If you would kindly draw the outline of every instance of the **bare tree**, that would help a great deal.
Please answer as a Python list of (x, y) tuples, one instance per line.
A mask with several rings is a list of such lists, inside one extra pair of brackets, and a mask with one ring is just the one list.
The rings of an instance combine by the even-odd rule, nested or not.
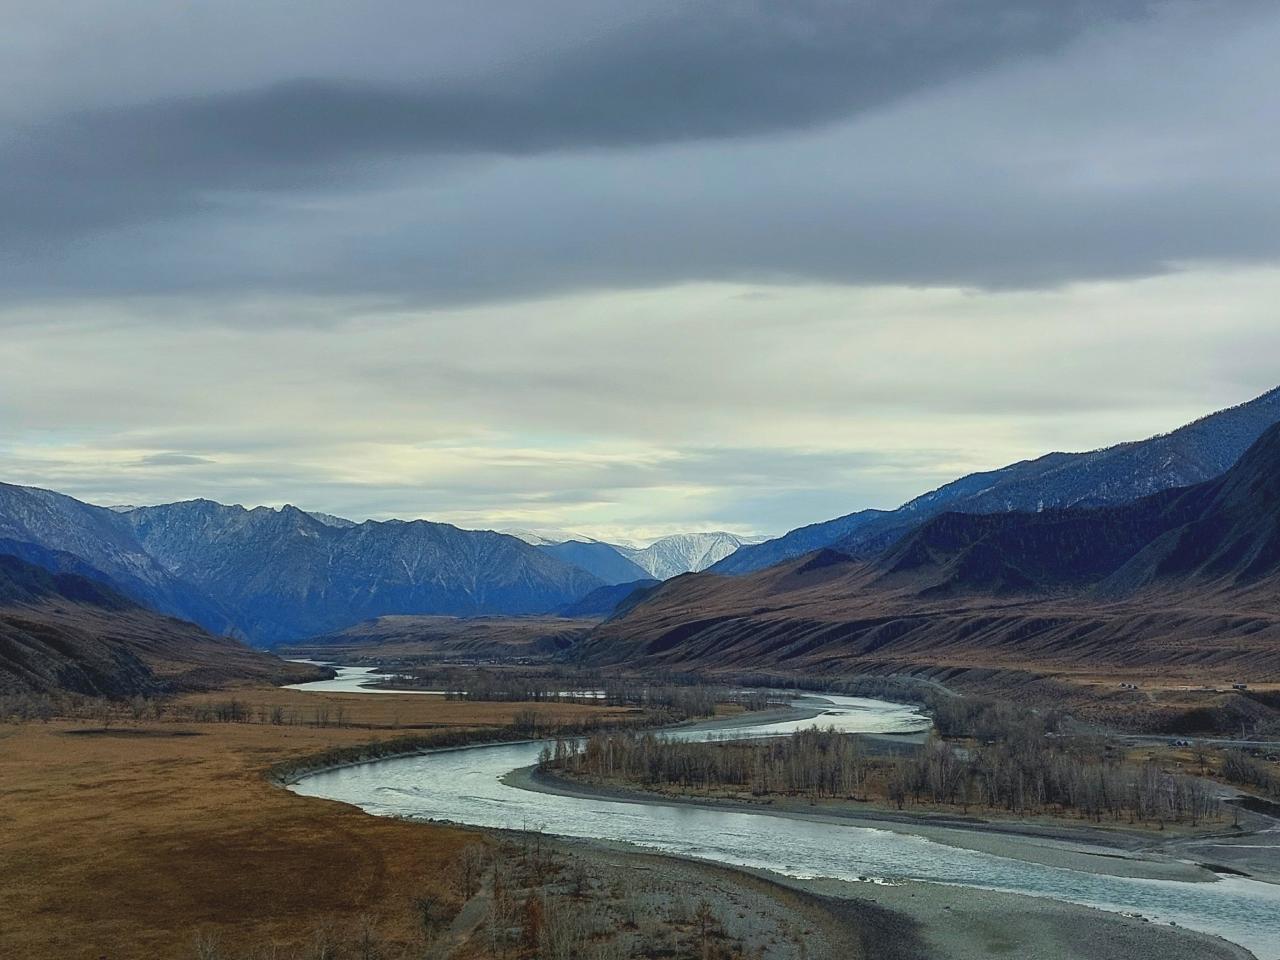
[(463, 900), (469, 900), (479, 892), (485, 869), (485, 847), (478, 843), (472, 843), (463, 848), (453, 865), (453, 880), (456, 891)]

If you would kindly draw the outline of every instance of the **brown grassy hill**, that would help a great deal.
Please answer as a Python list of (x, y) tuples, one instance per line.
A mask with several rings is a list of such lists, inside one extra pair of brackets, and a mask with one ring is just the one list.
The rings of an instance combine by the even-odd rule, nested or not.
[(253, 650), (233, 640), (214, 636), (191, 623), (160, 615), (136, 604), (102, 583), (75, 574), (53, 573), (12, 556), (0, 555), (0, 693), (40, 693), (61, 691), (113, 697), (215, 688), (242, 681), (273, 682), (304, 676), (308, 669)]
[(1092, 672), (1115, 669), (1148, 673), (1157, 669), (1194, 683), (1206, 678), (1280, 677), (1280, 605), (1262, 593), (1245, 599), (1178, 595), (1107, 602), (1072, 596), (1046, 597), (993, 594), (923, 598), (911, 588), (889, 589), (873, 564), (846, 562), (813, 569), (804, 561), (739, 578), (696, 575), (674, 581), (626, 615), (600, 625), (579, 652), (591, 662), (659, 665), (671, 669), (776, 669), (812, 673), (846, 673), (858, 668), (940, 667), (966, 670), (981, 668)]
[(313, 638), (286, 648), (289, 656), (395, 657), (414, 659), (456, 659), (479, 660), (546, 656), (562, 651), (585, 638), (595, 621), (554, 617), (486, 617), (460, 618), (437, 616), (386, 616), (363, 622), (345, 630)]

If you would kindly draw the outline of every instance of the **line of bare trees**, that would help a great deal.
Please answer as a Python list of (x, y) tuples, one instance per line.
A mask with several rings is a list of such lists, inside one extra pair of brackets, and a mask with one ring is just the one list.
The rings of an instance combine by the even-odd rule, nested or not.
[(450, 699), (501, 702), (585, 702), (617, 707), (632, 707), (662, 712), (672, 720), (715, 715), (717, 703), (735, 703), (748, 710), (762, 710), (771, 704), (771, 698), (767, 693), (757, 690), (738, 690), (722, 685), (700, 684), (664, 684), (621, 678), (586, 680), (577, 678), (582, 685), (571, 684), (571, 678), (522, 677), (480, 671), (466, 676), (452, 678), (453, 685), (444, 686), (445, 696)]
[(961, 748), (935, 737), (912, 755), (869, 757), (857, 736), (810, 728), (780, 739), (742, 742), (688, 742), (650, 733), (598, 734), (581, 743), (561, 740), (541, 758), (546, 767), (574, 775), (631, 782), (645, 787), (672, 786), (688, 791), (732, 787), (758, 796), (779, 795), (863, 800), (876, 791), (902, 809), (908, 803), (999, 809), (1022, 815), (1069, 812), (1097, 821), (1108, 819), (1150, 823), (1187, 822), (1194, 824), (1221, 817), (1221, 803), (1214, 788), (1203, 780), (1163, 770), (1157, 763), (1130, 763), (1090, 743), (1060, 741), (1022, 731), (1006, 731), (995, 743)]
[(939, 739), (931, 739), (916, 755), (895, 760), (887, 782), (887, 797), (901, 809), (907, 801), (1001, 809), (1021, 815), (1070, 811), (1097, 822), (1106, 819), (1148, 823), (1188, 822), (1194, 825), (1221, 817), (1221, 802), (1215, 789), (1205, 780), (1168, 771), (1155, 762), (1131, 763), (1088, 744), (1064, 744), (1050, 740), (1018, 737), (971, 749), (959, 748)]
[(252, 704), (234, 697), (202, 702), (179, 702), (158, 697), (135, 696), (125, 699), (63, 695), (20, 694), (0, 698), (0, 719), (21, 722), (45, 722), (58, 718), (93, 721), (107, 727), (120, 723), (163, 721), (206, 723), (251, 723), (294, 726), (345, 727), (351, 723), (345, 704), (320, 701), (310, 706), (271, 704)]
[(665, 784), (696, 791), (731, 785), (761, 795), (776, 793), (811, 795), (817, 797), (851, 797), (861, 790), (865, 778), (867, 761), (859, 739), (810, 728), (785, 738), (751, 742), (690, 742), (652, 733), (598, 734), (583, 741), (560, 739), (541, 756), (543, 767), (604, 779), (621, 779), (649, 786)]
[(1280, 769), (1274, 764), (1240, 749), (1224, 751), (1221, 773), (1225, 779), (1234, 783), (1253, 788), (1274, 797), (1280, 797)]

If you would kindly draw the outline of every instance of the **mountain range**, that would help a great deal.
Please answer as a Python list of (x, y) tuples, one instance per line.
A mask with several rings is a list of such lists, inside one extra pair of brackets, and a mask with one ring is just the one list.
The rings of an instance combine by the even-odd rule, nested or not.
[(741, 548), (711, 567), (717, 573), (740, 574), (763, 569), (827, 547), (855, 556), (873, 556), (927, 520), (947, 511), (985, 515), (1013, 511), (1029, 512), (1070, 507), (1098, 507), (1127, 502), (1158, 491), (1195, 484), (1221, 475), (1271, 426), (1280, 421), (1280, 387), (1249, 402), (1207, 416), (1167, 434), (1084, 453), (1054, 453), (987, 472), (971, 474), (914, 499), (893, 511), (865, 510), (793, 530), (779, 538)]
[(738, 578), (706, 574), (669, 581), (596, 630), (579, 652), (590, 662), (676, 669), (779, 668), (817, 673), (872, 669), (959, 672), (1010, 670), (1107, 672), (1158, 667), (1172, 678), (1280, 673), (1280, 424), (1267, 429), (1234, 466), (1214, 480), (1167, 490), (1114, 506), (935, 515), (869, 558), (827, 548)]
[[(641, 546), (470, 530), (425, 521), (353, 521), (291, 507), (246, 509), (202, 499), (158, 506), (97, 507), (48, 490), (0, 484), (0, 553), (59, 577), (74, 577), (158, 612), (266, 646), (341, 632), (366, 621), (396, 617), (396, 636), (404, 636), (412, 618), (500, 616), (611, 617), (581, 647), (586, 659), (679, 661), (682, 665), (789, 661), (827, 667), (877, 651), (890, 658), (915, 650), (908, 637), (940, 650), (961, 634), (1012, 654), (1005, 637), (1089, 637), (1098, 655), (1120, 625), (1140, 642), (1158, 626), (1167, 637), (1232, 637), (1237, 630), (1269, 636), (1269, 611), (1253, 601), (1268, 590), (1275, 506), (1265, 469), (1280, 469), (1272, 427), (1280, 417), (1280, 389), (1162, 436), (1083, 454), (1058, 453), (954, 481), (893, 511), (863, 511), (756, 545), (728, 533), (681, 534)], [(1158, 616), (1139, 617), (1133, 604), (1148, 605), (1165, 596)], [(98, 603), (98, 617), (114, 613)]]
[(188, 619), (216, 633), (231, 633), (265, 645), (337, 630), (366, 619), (386, 614), (515, 615), (543, 613), (571, 603), (602, 584), (596, 577), (509, 536), (420, 521), (352, 522), (314, 516), (294, 507), (249, 509), (200, 500), (151, 507), (109, 508), (93, 506), (50, 491), (0, 484), (0, 536), (14, 553), (34, 562), (67, 555), (79, 563), (79, 571), (158, 611)]
[(337, 631), (366, 620), (391, 615), (520, 616), (544, 614), (570, 607), (597, 588), (650, 579), (656, 569), (664, 577), (707, 566), (743, 542), (729, 533), (691, 534), (664, 538), (644, 548), (617, 546), (584, 538), (531, 544), (514, 536), (423, 521), (354, 521), (292, 507), (247, 509), (200, 499), (157, 506), (94, 506), (45, 489), (0, 484), (0, 551), (59, 572), (72, 572), (101, 583), (156, 611), (191, 621), (215, 633), (233, 635), (266, 646)]

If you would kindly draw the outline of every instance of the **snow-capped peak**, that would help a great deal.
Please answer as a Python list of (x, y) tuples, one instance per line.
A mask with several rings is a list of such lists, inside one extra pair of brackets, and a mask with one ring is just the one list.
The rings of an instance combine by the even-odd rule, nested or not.
[(677, 534), (660, 538), (644, 548), (617, 546), (618, 551), (658, 579), (667, 579), (683, 573), (701, 571), (731, 554), (744, 544), (763, 542), (761, 537), (744, 537), (721, 531)]

